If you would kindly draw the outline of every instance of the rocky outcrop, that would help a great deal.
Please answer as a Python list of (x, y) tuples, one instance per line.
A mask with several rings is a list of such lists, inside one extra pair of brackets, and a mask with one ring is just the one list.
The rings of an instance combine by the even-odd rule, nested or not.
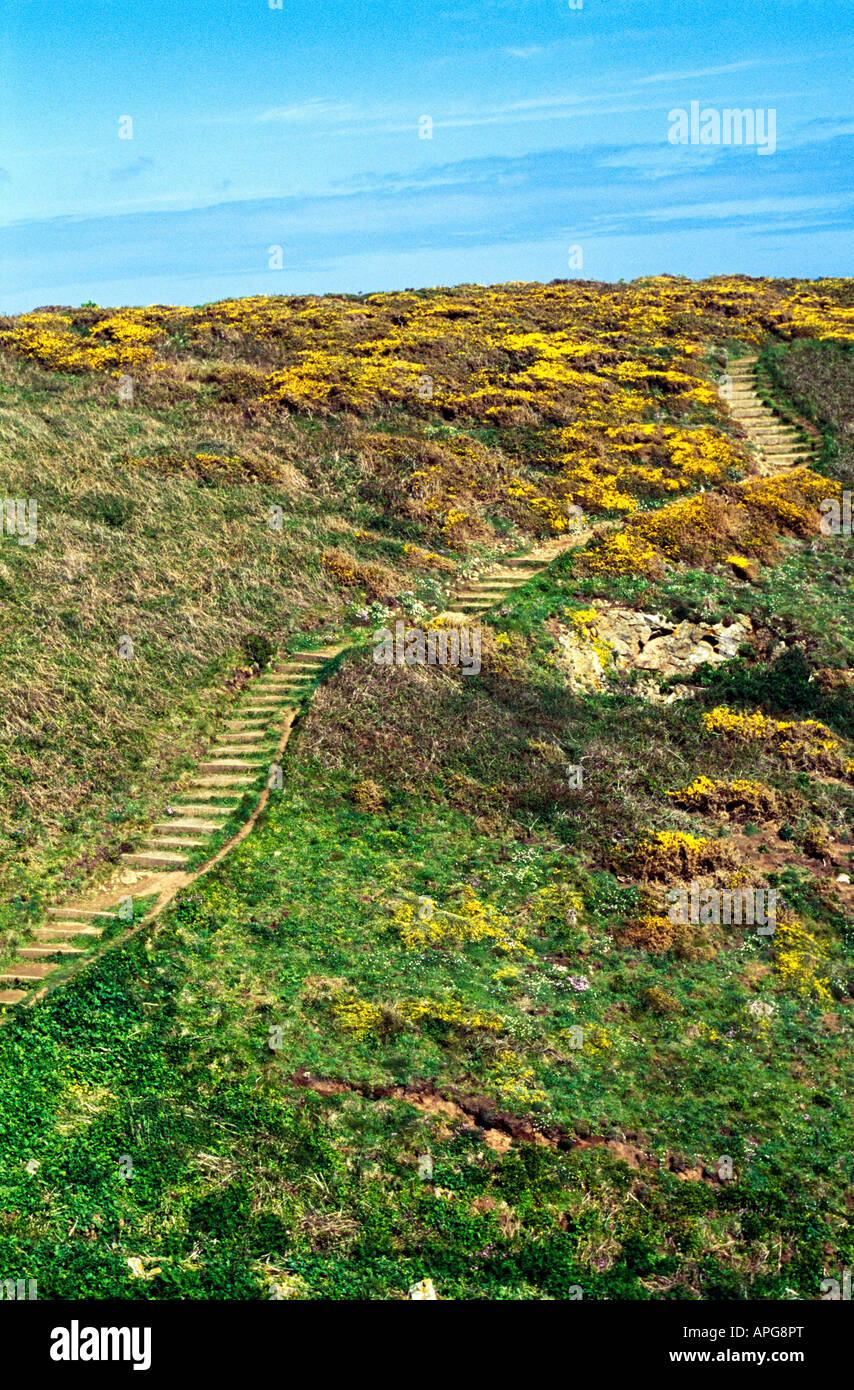
[[(689, 676), (704, 663), (716, 664), (732, 659), (753, 631), (749, 617), (739, 615), (730, 623), (697, 623), (686, 621), (675, 623), (659, 614), (645, 613), (603, 602), (594, 609), (587, 609), (570, 615), (570, 625), (556, 624), (551, 629), (560, 646), (559, 663), (566, 672), (571, 689), (579, 691), (604, 690), (613, 676), (621, 671), (640, 670), (661, 678)], [(639, 691), (646, 699), (673, 701), (692, 693), (688, 687), (677, 688), (662, 697), (656, 680), (640, 682)]]

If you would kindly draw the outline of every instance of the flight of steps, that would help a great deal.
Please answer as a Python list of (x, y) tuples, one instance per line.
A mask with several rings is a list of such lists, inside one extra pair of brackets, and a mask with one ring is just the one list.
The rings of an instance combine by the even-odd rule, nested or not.
[(485, 612), (499, 603), (514, 590), (527, 583), (547, 566), (565, 550), (573, 546), (585, 544), (595, 532), (595, 528), (580, 530), (565, 537), (547, 542), (525, 556), (501, 562), (457, 592), (453, 599), (453, 613), (474, 617)]
[[(193, 857), (228, 821), (246, 791), (254, 787), (274, 760), (286, 718), (298, 713), (301, 701), (313, 688), (324, 668), (345, 648), (342, 643), (292, 655), (248, 685), (204, 763), (200, 763), (192, 779), (172, 794), (164, 814), (134, 851), (121, 855), (123, 868), (150, 876), (143, 886), (143, 897), (168, 885), (170, 893), (190, 879), (181, 877)], [(48, 910), (49, 925), (35, 929), (32, 942), (17, 949), (12, 962), (0, 974), (0, 984), (15, 986), (0, 991), (0, 1006), (17, 1004), (23, 1000), (67, 959), (84, 955), (101, 936), (105, 924), (116, 919), (119, 901), (128, 896), (125, 888), (102, 907), (56, 907)], [(584, 544), (595, 531), (580, 530), (572, 535), (547, 541), (524, 557), (503, 561), (467, 585), (449, 600), (454, 614), (479, 615), (532, 578), (569, 547)]]
[(254, 785), (263, 769), (269, 768), (279, 735), (282, 715), (297, 713), (300, 703), (326, 665), (342, 650), (341, 646), (294, 654), (252, 682), (233, 712), (206, 761), (199, 764), (195, 777), (170, 799), (166, 818), (153, 825), (151, 835), (143, 839), (139, 850), (122, 855), (122, 862), (132, 869), (185, 869), (191, 855), (206, 845), (212, 835), (224, 826), (245, 792)]
[(33, 929), (33, 942), (17, 948), (13, 963), (0, 971), (0, 984), (11, 984), (18, 987), (0, 990), (0, 1005), (13, 1005), (27, 997), (28, 990), (22, 986), (38, 984), (56, 968), (56, 957), (65, 958), (82, 955), (102, 934), (104, 926), (115, 915), (108, 912), (70, 908), (50, 908), (48, 912), (49, 925)]
[(730, 405), (731, 413), (743, 425), (751, 440), (759, 449), (761, 456), (761, 473), (768, 475), (809, 465), (815, 455), (815, 445), (801, 429), (785, 422), (769, 407), (764, 404), (759, 393), (756, 380), (756, 357), (738, 359), (726, 368), (732, 384)]
[[(239, 805), (244, 792), (255, 785), (261, 773), (270, 767), (280, 739), (284, 717), (294, 714), (326, 665), (343, 649), (342, 645), (298, 653), (285, 659), (248, 685), (204, 763), (200, 763), (192, 779), (171, 795), (162, 820), (155, 823), (137, 850), (121, 855), (122, 866), (133, 871), (183, 871), (196, 851), (204, 848)], [(103, 919), (114, 920), (117, 911), (59, 907), (47, 910), (51, 925), (35, 929), (32, 942), (17, 948), (12, 962), (0, 971), (0, 985), (15, 986), (0, 990), (0, 1006), (17, 1004), (67, 959), (84, 954), (103, 933)]]

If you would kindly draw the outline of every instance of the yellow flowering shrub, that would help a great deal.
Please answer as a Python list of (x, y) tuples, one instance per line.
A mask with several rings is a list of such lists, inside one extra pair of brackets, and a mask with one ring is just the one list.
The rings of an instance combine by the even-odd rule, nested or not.
[[(761, 343), (771, 331), (782, 341), (805, 335), (843, 340), (854, 333), (854, 310), (845, 281), (785, 282), (726, 275), (699, 282), (653, 275), (622, 286), (569, 281), (546, 285), (517, 283), (347, 296), (249, 296), (199, 307), (44, 309), (0, 321), (0, 350), (53, 371), (140, 375), (151, 388), (162, 373), (164, 395), (196, 401), (203, 387), (221, 409), (276, 419), (287, 413), (337, 419), (354, 451), (368, 461), (359, 485), (461, 551), (494, 538), (496, 510), (537, 534), (565, 535), (575, 525), (574, 507), (618, 514), (639, 528), (630, 537), (608, 539), (585, 558), (588, 574), (658, 574), (666, 561), (770, 555), (775, 530), (805, 535), (813, 525), (815, 503), (833, 492), (801, 471), (784, 481), (751, 478), (740, 497), (735, 478), (747, 476), (755, 464), (732, 430), (731, 417), (714, 384), (708, 344), (734, 338), (749, 346)], [(720, 534), (707, 505), (671, 516), (654, 535), (638, 502), (697, 492), (699, 488), (726, 488), (732, 514)], [(475, 435), (509, 430), (499, 447)]]
[(634, 846), (617, 848), (612, 853), (614, 863), (631, 875), (642, 880), (656, 879), (668, 881), (672, 878), (689, 880), (732, 862), (732, 851), (723, 842), (679, 831), (660, 831), (640, 840)]
[(393, 920), (400, 932), (402, 941), (410, 948), (423, 950), (431, 947), (460, 950), (470, 943), (488, 940), (502, 953), (531, 955), (530, 949), (525, 943), (524, 930), (490, 904), (480, 901), (470, 885), (464, 885), (455, 899), (453, 908), (438, 908), (431, 903), (427, 912), (425, 904), (418, 908), (407, 902), (398, 905)]
[(420, 998), (396, 1000), (387, 1004), (372, 1003), (360, 997), (352, 987), (344, 986), (332, 993), (330, 999), (333, 1015), (342, 1028), (358, 1038), (386, 1034), (408, 1024), (417, 1025), (425, 1021), (441, 1023), (464, 1032), (500, 1032), (505, 1024), (500, 1015), (484, 1010), (470, 1008), (458, 996), (441, 999)]
[(787, 533), (802, 536), (819, 533), (820, 513), (818, 509), (821, 498), (841, 495), (839, 481), (823, 479), (804, 468), (776, 477), (720, 486), (719, 492), (695, 494), (629, 520), (622, 531), (590, 546), (581, 559), (584, 574), (637, 574), (659, 578), (666, 563), (707, 564), (721, 562), (734, 564), (752, 579), (751, 559), (772, 560), (778, 555), (777, 533)]
[(764, 744), (789, 767), (826, 772), (840, 776), (846, 776), (847, 760), (844, 756), (841, 740), (824, 724), (816, 720), (788, 721), (776, 720), (757, 711), (746, 713), (734, 711), (724, 705), (703, 713), (702, 720), (707, 731), (728, 737), (738, 742)]
[(393, 572), (385, 566), (372, 562), (362, 562), (338, 549), (331, 549), (322, 555), (322, 565), (343, 587), (354, 587), (365, 590), (370, 597), (377, 599), (387, 599), (393, 597), (398, 586), (398, 582)]
[(659, 578), (663, 572), (662, 558), (655, 547), (634, 531), (627, 529), (608, 536), (603, 541), (588, 548), (581, 557), (579, 568), (582, 573), (592, 576), (644, 575), (651, 578)]
[(485, 1010), (471, 1009), (460, 999), (437, 1000), (426, 998), (400, 1001), (397, 1006), (402, 1015), (414, 1024), (425, 1020), (441, 1022), (463, 1031), (477, 1031), (500, 1032), (504, 1027), (503, 1019), (498, 1015)]
[(557, 922), (559, 926), (570, 930), (579, 927), (579, 921), (583, 908), (583, 896), (578, 890), (566, 883), (559, 882), (546, 885), (533, 896), (529, 909), (529, 920), (534, 928), (540, 930), (550, 929)]
[(706, 776), (699, 776), (689, 785), (681, 789), (667, 792), (668, 798), (684, 808), (707, 814), (726, 813), (735, 819), (774, 819), (780, 812), (778, 794), (760, 782), (746, 779), (714, 780)]
[(815, 938), (797, 918), (777, 922), (774, 939), (776, 970), (783, 984), (804, 997), (810, 997), (822, 1002), (829, 1002), (831, 998), (827, 976), (823, 973), (826, 968), (826, 954)]
[(336, 999), (333, 1004), (333, 1011), (338, 1021), (344, 1029), (357, 1037), (362, 1038), (377, 1031), (383, 1019), (383, 1011), (377, 1006), (353, 994)]
[(533, 1104), (545, 1104), (548, 1098), (545, 1092), (536, 1085), (536, 1075), (533, 1069), (528, 1066), (509, 1049), (504, 1049), (497, 1054), (485, 1077), (485, 1084), (499, 1096), (502, 1103), (515, 1108), (527, 1107)]

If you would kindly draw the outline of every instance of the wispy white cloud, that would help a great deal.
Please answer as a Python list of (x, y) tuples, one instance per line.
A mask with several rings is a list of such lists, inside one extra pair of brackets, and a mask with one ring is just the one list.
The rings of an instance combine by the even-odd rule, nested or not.
[(508, 56), (522, 60), (527, 60), (541, 55), (544, 51), (543, 47), (538, 45), (532, 45), (521, 47), (508, 47), (503, 50)]
[(762, 65), (773, 61), (775, 67), (779, 65), (778, 54), (772, 57), (744, 60), (729, 64), (691, 70), (661, 72), (637, 79), (637, 85), (645, 85), (657, 83), (689, 80), (721, 75)]
[(345, 119), (353, 115), (352, 109), (348, 104), (319, 98), (315, 98), (295, 105), (270, 108), (253, 119), (259, 123), (277, 122), (291, 124), (341, 119)]

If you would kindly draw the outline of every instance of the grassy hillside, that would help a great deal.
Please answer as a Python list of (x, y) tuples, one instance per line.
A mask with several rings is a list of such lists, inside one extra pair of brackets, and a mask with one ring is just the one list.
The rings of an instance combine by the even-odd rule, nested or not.
[[(283, 783), (253, 834), (158, 922), (0, 1031), (0, 1262), (7, 1277), (37, 1277), (41, 1298), (399, 1298), (423, 1276), (451, 1298), (817, 1299), (821, 1279), (851, 1267), (851, 1012), (854, 989), (850, 896), (835, 880), (854, 871), (854, 551), (850, 537), (822, 537), (817, 506), (846, 484), (854, 302), (851, 283), (660, 279), (629, 285), (501, 286), (336, 299), (237, 301), (196, 309), (54, 310), (1, 324), (5, 493), (39, 498), (38, 545), (3, 540), (3, 874), (7, 923), (34, 916), (61, 884), (95, 879), (205, 737), (264, 644), (308, 645), (344, 631), (363, 643), (317, 693), (287, 750)], [(429, 622), (454, 575), (572, 525), (572, 507), (619, 524), (504, 601), (484, 626), (482, 673), (375, 665), (365, 638), (393, 612)], [(767, 392), (822, 434), (820, 469), (768, 480), (716, 389), (725, 351), (761, 350)], [(619, 661), (612, 635), (625, 612), (655, 614), (660, 626), (744, 632), (731, 655), (676, 672)], [(696, 881), (777, 887), (783, 904), (775, 934), (667, 918), (667, 888)], [(134, 405), (117, 403), (117, 373), (134, 375)], [(114, 648), (120, 633), (133, 634), (137, 658), (123, 663)]]
[[(105, 874), (157, 809), (165, 788), (200, 753), (253, 655), (273, 644), (310, 644), (345, 628), (372, 605), (436, 613), (451, 575), (492, 554), (568, 528), (574, 505), (591, 515), (620, 516), (744, 475), (751, 467), (745, 444), (712, 385), (727, 341), (736, 353), (768, 337), (844, 340), (854, 317), (849, 282), (687, 281), (663, 277), (630, 285), (555, 283), (342, 297), (226, 301), (200, 308), (105, 309), (52, 307), (0, 323), (0, 447), (4, 461), (4, 496), (37, 500), (40, 542), (24, 548), (5, 536), (0, 553), (2, 743), (0, 747), (0, 854), (6, 930), (37, 919), (41, 905)], [(133, 639), (134, 660), (120, 658), (122, 637)], [(132, 402), (119, 400), (121, 378), (131, 379)]]

